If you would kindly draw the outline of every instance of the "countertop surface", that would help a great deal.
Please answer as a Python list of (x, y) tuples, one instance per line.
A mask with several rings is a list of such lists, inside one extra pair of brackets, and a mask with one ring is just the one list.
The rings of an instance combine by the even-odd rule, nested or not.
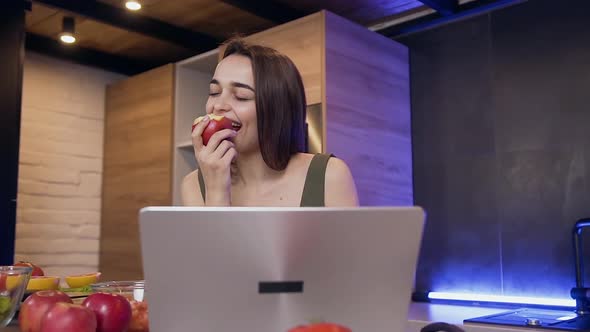
[[(482, 316), (495, 314), (507, 311), (510, 309), (470, 306), (448, 305), (439, 304), (420, 303), (411, 303), (408, 315), (408, 324), (405, 332), (419, 332), (422, 327), (434, 322), (444, 322), (459, 326), (467, 332), (519, 332), (523, 331), (530, 332), (545, 332), (549, 330), (536, 329), (528, 327), (516, 327), (468, 323), (463, 325), (463, 320)], [(18, 325), (12, 324), (2, 330), (2, 332), (20, 332)], [(369, 331), (359, 331), (362, 332), (371, 332)]]
[(524, 326), (520, 327), (503, 325), (499, 325), (472, 323), (463, 323), (464, 320), (479, 317), (497, 314), (516, 310), (512, 309), (477, 306), (469, 306), (423, 303), (412, 303), (410, 307), (406, 332), (418, 332), (423, 327), (433, 322), (444, 322), (459, 326), (467, 332), (519, 332), (523, 331), (532, 332), (546, 332), (551, 330)]

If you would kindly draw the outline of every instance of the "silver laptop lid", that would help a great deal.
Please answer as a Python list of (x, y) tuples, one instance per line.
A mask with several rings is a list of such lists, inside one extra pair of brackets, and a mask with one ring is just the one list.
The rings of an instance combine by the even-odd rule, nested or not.
[(219, 208), (147, 207), (140, 211), (140, 226), (146, 293), (150, 308), (150, 326), (152, 331), (192, 331), (225, 332), (231, 331), (286, 332), (289, 328), (315, 320), (331, 321), (347, 326), (356, 332), (381, 332), (404, 331), (424, 222), (424, 212), (419, 208), (365, 208), (343, 209), (321, 208)]

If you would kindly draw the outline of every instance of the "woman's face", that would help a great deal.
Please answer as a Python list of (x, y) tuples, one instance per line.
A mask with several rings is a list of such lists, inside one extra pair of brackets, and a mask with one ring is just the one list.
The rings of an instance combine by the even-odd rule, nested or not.
[(255, 90), (252, 66), (251, 62), (249, 58), (241, 55), (230, 55), (222, 60), (218, 65), (209, 86), (209, 96), (206, 105), (206, 114), (222, 115), (241, 125), (237, 135), (234, 140), (238, 152), (248, 152), (259, 150), (255, 97)]

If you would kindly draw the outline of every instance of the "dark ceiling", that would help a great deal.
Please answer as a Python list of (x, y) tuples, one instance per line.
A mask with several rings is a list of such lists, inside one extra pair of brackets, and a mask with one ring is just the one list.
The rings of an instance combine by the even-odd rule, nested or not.
[[(520, 0), (356, 0), (140, 0), (143, 8), (136, 12), (126, 10), (123, 0), (33, 0), (31, 8), (26, 14), (27, 49), (126, 74), (133, 74), (168, 63), (177, 61), (215, 48), (226, 39), (234, 34), (251, 34), (307, 15), (325, 9), (391, 38), (483, 13), (487, 11), (525, 1)], [(74, 17), (77, 42), (72, 45), (64, 45), (58, 41), (64, 15)]]

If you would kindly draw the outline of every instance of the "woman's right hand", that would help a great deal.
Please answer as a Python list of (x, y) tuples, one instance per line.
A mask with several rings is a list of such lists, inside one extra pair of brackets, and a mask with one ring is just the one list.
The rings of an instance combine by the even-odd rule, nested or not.
[(206, 189), (205, 206), (231, 206), (231, 174), (230, 170), (231, 164), (237, 155), (234, 144), (232, 141), (238, 132), (230, 129), (224, 129), (213, 134), (209, 140), (207, 146), (203, 145), (202, 134), (210, 119), (207, 115), (195, 127), (191, 135), (196, 160), (205, 182)]

